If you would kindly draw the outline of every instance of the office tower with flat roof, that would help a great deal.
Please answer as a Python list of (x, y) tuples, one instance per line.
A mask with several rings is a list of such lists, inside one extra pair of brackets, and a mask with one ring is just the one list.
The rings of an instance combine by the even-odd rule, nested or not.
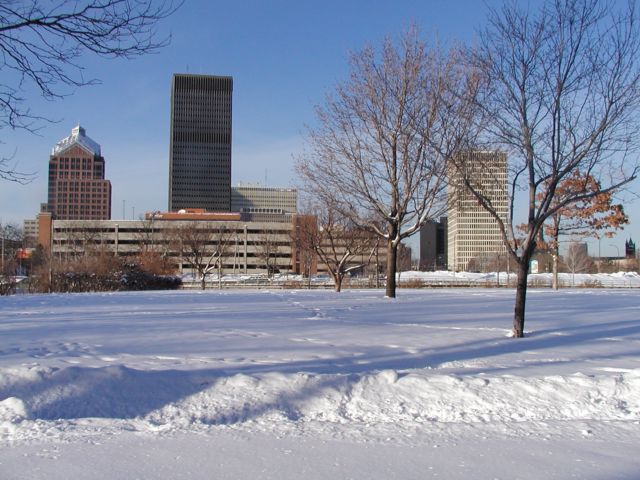
[(429, 220), (422, 225), (419, 231), (419, 270), (424, 271), (447, 270), (447, 217), (441, 217), (439, 221), (433, 220)]
[(232, 211), (244, 212), (261, 211), (281, 211), (285, 213), (293, 214), (297, 213), (297, 190), (293, 188), (265, 187), (260, 185), (246, 184), (241, 184), (231, 189), (231, 203)]
[(57, 143), (52, 150), (49, 162), (48, 191), (48, 202), (42, 206), (42, 211), (51, 213), (55, 219), (66, 220), (111, 220), (111, 198), (112, 192), (110, 180), (105, 180), (105, 161), (101, 154), (101, 148), (99, 144), (87, 136), (85, 129), (79, 125), (72, 129), (71, 134)]
[(176, 211), (189, 208), (198, 208), (210, 211), (229, 211), (231, 207), (231, 143), (232, 121), (232, 99), (233, 81), (232, 77), (188, 74), (174, 74), (171, 88), (170, 153), (168, 211)]
[(493, 151), (467, 151), (458, 153), (455, 163), (464, 169), (464, 174), (452, 168), (450, 172), (448, 186), (447, 254), (449, 271), (465, 271), (477, 269), (479, 265), (491, 258), (500, 257), (505, 258), (506, 251), (498, 222), (478, 201), (475, 196), (465, 185), (463, 178), (467, 178), (473, 187), (485, 196), (502, 220), (506, 223), (508, 211), (507, 170), (507, 158), (505, 153)]

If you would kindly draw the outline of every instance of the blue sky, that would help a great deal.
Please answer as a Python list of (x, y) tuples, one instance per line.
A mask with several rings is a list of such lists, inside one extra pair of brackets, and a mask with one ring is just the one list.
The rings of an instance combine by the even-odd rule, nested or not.
[[(413, 22), (419, 26), (425, 38), (438, 38), (444, 41), (472, 42), (477, 28), (486, 16), (486, 5), (498, 4), (498, 0), (482, 0), (314, 1), (211, 1), (187, 0), (181, 9), (160, 27), (161, 32), (172, 34), (171, 44), (159, 53), (131, 61), (86, 57), (82, 62), (87, 77), (101, 79), (100, 85), (78, 89), (62, 101), (47, 102), (33, 94), (27, 98), (33, 111), (56, 120), (42, 128), (38, 136), (8, 129), (0, 130), (0, 155), (14, 154), (21, 170), (37, 173), (37, 178), (27, 186), (0, 181), (0, 222), (20, 222), (37, 214), (40, 203), (46, 201), (48, 157), (52, 146), (70, 133), (72, 127), (79, 123), (86, 128), (87, 134), (101, 145), (106, 162), (106, 175), (113, 185), (113, 219), (124, 218), (131, 219), (146, 211), (167, 209), (170, 91), (172, 73), (193, 73), (230, 75), (234, 77), (232, 179), (234, 185), (240, 182), (259, 182), (274, 186), (287, 186), (294, 183), (293, 159), (302, 149), (305, 126), (314, 122), (313, 108), (348, 73), (347, 60), (349, 51), (358, 50), (368, 43), (377, 44), (387, 35), (396, 35)], [(631, 236), (640, 241), (640, 229), (633, 220), (640, 215), (637, 205), (626, 205), (633, 224), (615, 238), (601, 241), (602, 254), (614, 255), (624, 247), (624, 239)]]

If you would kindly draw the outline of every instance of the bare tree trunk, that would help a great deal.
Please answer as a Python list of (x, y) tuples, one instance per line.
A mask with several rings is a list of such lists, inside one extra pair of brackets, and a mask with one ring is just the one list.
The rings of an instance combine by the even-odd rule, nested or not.
[(387, 263), (386, 274), (387, 277), (386, 282), (386, 289), (385, 296), (391, 298), (396, 298), (396, 269), (397, 249), (397, 245), (395, 245), (393, 240), (389, 239), (388, 242)]
[(376, 266), (375, 273), (375, 286), (378, 290), (380, 287), (380, 278), (379, 274), (380, 270), (379, 251), (379, 249), (378, 251), (379, 246), (378, 242), (376, 242), (375, 251)]
[(201, 289), (204, 290), (206, 289), (206, 277), (203, 273), (201, 276)]
[(334, 284), (335, 292), (340, 293), (342, 288), (342, 285), (343, 275), (337, 272), (334, 276)]
[(553, 281), (552, 286), (554, 290), (558, 290), (559, 288), (558, 267), (558, 248), (556, 247), (554, 253), (552, 257), (552, 263)]
[(518, 260), (518, 267), (516, 283), (516, 295), (513, 324), (513, 336), (516, 338), (520, 338), (524, 337), (525, 309), (526, 300), (527, 284), (529, 269), (529, 264), (531, 255), (524, 254), (522, 258)]

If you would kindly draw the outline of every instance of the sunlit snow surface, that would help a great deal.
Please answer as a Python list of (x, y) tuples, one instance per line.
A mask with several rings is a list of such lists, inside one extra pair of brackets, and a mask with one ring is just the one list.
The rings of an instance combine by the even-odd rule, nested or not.
[(640, 290), (529, 290), (525, 339), (509, 338), (515, 292), (505, 289), (399, 290), (396, 299), (384, 298), (380, 290), (350, 290), (343, 292), (290, 290), (123, 293), (0, 297), (0, 478), (342, 478), (630, 478), (640, 478), (640, 461), (635, 450), (640, 443)]

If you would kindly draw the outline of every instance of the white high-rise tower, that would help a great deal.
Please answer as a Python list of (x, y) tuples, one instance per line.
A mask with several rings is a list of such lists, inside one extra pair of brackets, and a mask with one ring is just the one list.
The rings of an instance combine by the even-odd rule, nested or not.
[(463, 179), (468, 178), (475, 189), (484, 195), (506, 225), (508, 215), (507, 162), (506, 153), (491, 151), (468, 151), (457, 153), (456, 165), (464, 169), (464, 173), (453, 169), (449, 175), (448, 198), (449, 207), (448, 214), (448, 269), (455, 271), (466, 271), (475, 263), (476, 267), (485, 259), (499, 255), (504, 255), (506, 250), (497, 221), (478, 201), (474, 194), (466, 188)]

